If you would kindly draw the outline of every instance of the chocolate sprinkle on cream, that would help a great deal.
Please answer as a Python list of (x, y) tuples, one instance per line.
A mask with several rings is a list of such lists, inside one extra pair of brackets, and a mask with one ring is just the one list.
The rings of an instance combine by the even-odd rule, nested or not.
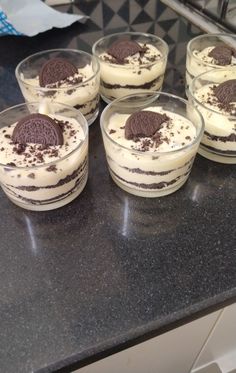
[(119, 40), (115, 42), (114, 42), (107, 51), (108, 55), (109, 54), (122, 64), (126, 58), (135, 54), (143, 52), (143, 49), (137, 42), (128, 40)]
[(133, 140), (142, 137), (158, 137), (157, 134), (161, 127), (163, 122), (170, 120), (164, 113), (163, 115), (152, 111), (145, 110), (143, 111), (134, 112), (132, 115), (130, 115), (125, 124), (125, 138), (129, 140)]
[(236, 101), (236, 79), (231, 79), (233, 80), (228, 80), (218, 85), (217, 87), (213, 88), (214, 95), (215, 95), (220, 102), (224, 104), (228, 104)]
[(29, 143), (33, 143), (45, 145), (63, 145), (63, 138), (62, 131), (60, 127), (53, 119), (46, 115), (40, 114), (31, 114), (23, 118), (18, 122), (13, 131), (12, 138), (13, 142), (20, 144), (25, 145)]
[(22, 144), (15, 144), (17, 145), (13, 147), (13, 151), (17, 154), (20, 155), (24, 153), (26, 148), (26, 145)]
[(30, 173), (29, 175), (28, 173), (28, 177), (32, 179), (35, 179), (35, 174), (34, 173)]
[(43, 65), (40, 71), (39, 76), (39, 83), (41, 87), (45, 87), (46, 86), (68, 78), (76, 74), (77, 73), (77, 69), (73, 64), (66, 60), (62, 58), (52, 58)]
[(218, 65), (223, 66), (225, 66), (231, 64), (231, 58), (233, 57), (231, 56), (236, 54), (236, 52), (234, 49), (227, 46), (222, 45), (218, 45), (220, 46), (217, 46), (213, 49), (211, 51), (208, 55), (210, 57), (214, 58)]
[(45, 169), (47, 170), (45, 171), (52, 172), (57, 172), (57, 168), (56, 165), (51, 165)]
[(5, 165), (15, 167), (17, 165), (13, 162), (10, 162)]

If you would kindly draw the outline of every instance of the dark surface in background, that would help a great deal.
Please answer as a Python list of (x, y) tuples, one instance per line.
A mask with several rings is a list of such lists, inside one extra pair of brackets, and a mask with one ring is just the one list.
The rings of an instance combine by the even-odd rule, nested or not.
[(228, 32), (235, 33), (236, 31), (236, 5), (234, 0), (178, 0), (186, 5), (191, 6), (191, 9), (196, 10), (202, 15), (206, 16), (212, 23), (216, 22), (228, 30)]
[[(0, 192), (1, 215), (0, 230), (0, 331), (0, 372), (19, 372), (52, 371), (76, 362), (82, 363), (154, 335), (233, 301), (236, 295), (236, 272), (235, 221), (236, 177), (235, 166), (217, 164), (197, 156), (189, 181), (175, 194), (159, 199), (145, 199), (132, 196), (119, 189), (110, 179), (106, 164), (98, 120), (90, 127), (90, 167), (88, 184), (78, 199), (63, 208), (50, 212), (29, 212), (15, 206)], [(14, 76), (15, 65), (23, 58), (37, 51), (59, 47), (78, 48), (91, 51), (91, 44), (105, 33), (127, 30), (151, 32), (163, 37), (170, 46), (169, 62), (165, 82), (165, 91), (184, 95), (185, 50), (187, 41), (200, 32), (157, 1), (152, 0), (98, 1), (81, 2), (81, 9), (92, 18), (84, 25), (76, 24), (64, 30), (53, 30), (33, 38), (21, 37), (0, 37), (0, 110), (23, 101)], [(79, 11), (74, 4), (69, 10), (74, 12)]]

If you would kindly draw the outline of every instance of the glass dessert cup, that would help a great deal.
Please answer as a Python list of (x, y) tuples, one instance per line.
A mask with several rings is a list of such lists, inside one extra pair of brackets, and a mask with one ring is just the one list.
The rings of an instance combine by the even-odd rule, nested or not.
[[(67, 105), (72, 106), (80, 111), (85, 117), (89, 125), (94, 122), (99, 112), (99, 105), (100, 97), (99, 93), (100, 75), (100, 66), (97, 58), (83, 51), (68, 49), (54, 49), (40, 52), (32, 55), (20, 62), (16, 68), (15, 74), (22, 93), (26, 102), (41, 101), (42, 99), (51, 101), (60, 102)], [(83, 75), (83, 81), (75, 84), (68, 84), (58, 87), (41, 87), (39, 84), (39, 73), (44, 63), (53, 58), (62, 58), (73, 64)]]
[[(107, 106), (102, 113), (100, 123), (106, 155), (109, 171), (112, 178), (117, 185), (126, 191), (137, 196), (148, 197), (161, 197), (172, 193), (178, 190), (186, 181), (191, 171), (192, 166), (203, 133), (204, 125), (202, 117), (196, 108), (185, 100), (176, 96), (170, 94), (159, 92), (140, 92), (114, 101)], [(131, 145), (123, 145), (112, 137), (115, 130), (110, 129), (111, 123), (114, 123), (114, 115), (124, 118), (128, 118), (132, 114), (141, 110), (151, 110), (151, 107), (173, 116), (177, 115), (183, 122), (191, 125), (195, 133), (195, 136), (188, 145), (184, 145), (176, 150), (163, 151), (142, 151), (132, 148)], [(189, 120), (189, 113), (195, 113), (193, 122)], [(119, 124), (119, 129), (123, 128), (123, 122), (127, 119), (123, 119)]]
[[(204, 119), (205, 125), (205, 129), (198, 152), (200, 154), (206, 158), (221, 163), (236, 164), (236, 102), (231, 103), (233, 112), (234, 113), (225, 111), (224, 105), (220, 103), (214, 98), (215, 105), (211, 103), (212, 87), (216, 87), (220, 84), (229, 80), (236, 79), (236, 67), (224, 69), (208, 71), (200, 75), (193, 80), (189, 88), (189, 102), (197, 108), (201, 113)], [(208, 95), (206, 101), (204, 95)], [(228, 104), (226, 106), (227, 109)]]
[[(221, 70), (227, 67), (204, 61), (202, 57), (197, 55), (196, 51), (201, 51), (209, 47), (215, 47), (223, 44), (236, 49), (236, 34), (205, 34), (196, 37), (189, 41), (187, 46), (186, 69), (186, 95), (188, 96), (189, 87), (193, 79), (199, 75), (207, 71), (215, 69)], [(236, 58), (235, 61), (236, 64)]]
[[(134, 32), (125, 32), (108, 35), (100, 39), (93, 45), (92, 50), (93, 54), (99, 59), (101, 70), (100, 90), (101, 96), (105, 102), (109, 103), (115, 99), (123, 97), (127, 95), (146, 90), (147, 91), (159, 91), (162, 87), (169, 49), (167, 44), (160, 38), (154, 35), (150, 34)], [(153, 57), (151, 61), (144, 63), (138, 65), (134, 63), (130, 64), (111, 63), (110, 61), (101, 58), (101, 54), (106, 53), (109, 47), (118, 40), (128, 40), (143, 44), (150, 45), (155, 48), (155, 52), (161, 52), (162, 56), (156, 57), (158, 56)]]
[[(54, 156), (49, 155), (50, 162), (43, 161), (39, 164), (25, 167), (6, 162), (5, 164), (1, 162), (4, 157), (7, 158), (2, 152), (4, 148), (0, 149), (0, 181), (2, 189), (11, 201), (17, 205), (25, 209), (39, 211), (56, 209), (67, 204), (76, 198), (82, 191), (86, 184), (88, 176), (88, 125), (86, 120), (81, 113), (77, 110), (68, 106), (57, 103), (50, 103), (47, 107), (47, 113), (43, 112), (43, 114), (51, 115), (66, 121), (73, 121), (80, 132), (81, 139), (79, 143), (73, 145), (73, 150), (67, 149), (64, 156), (56, 156), (58, 146), (53, 146)], [(22, 118), (33, 113), (42, 113), (41, 104), (37, 103), (25, 103), (6, 109), (0, 113), (0, 142), (6, 131), (7, 127), (17, 122)], [(13, 155), (17, 159), (17, 153)]]

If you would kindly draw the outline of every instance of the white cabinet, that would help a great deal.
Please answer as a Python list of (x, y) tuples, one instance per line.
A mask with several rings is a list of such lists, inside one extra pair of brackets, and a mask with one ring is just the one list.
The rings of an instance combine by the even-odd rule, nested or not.
[(206, 373), (210, 368), (210, 366), (215, 365), (220, 373), (231, 373), (234, 369), (236, 372), (236, 304), (231, 305), (231, 306), (224, 308), (218, 320), (205, 344), (202, 349), (197, 360), (192, 373), (196, 373), (201, 371), (201, 369), (203, 373), (203, 367), (209, 366), (209, 369), (205, 369)]
[(221, 310), (199, 319), (144, 342), (82, 368), (78, 370), (78, 373), (189, 373), (193, 364), (199, 353), (204, 343), (208, 337), (221, 312)]

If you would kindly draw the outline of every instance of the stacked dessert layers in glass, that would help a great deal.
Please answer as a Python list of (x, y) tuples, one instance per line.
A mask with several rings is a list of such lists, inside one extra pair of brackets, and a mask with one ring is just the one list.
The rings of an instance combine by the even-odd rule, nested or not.
[(85, 52), (81, 51), (66, 49), (58, 49), (37, 53), (28, 57), (19, 64), (16, 69), (16, 77), (26, 102), (33, 102), (45, 100), (53, 102), (59, 102), (71, 106), (79, 110), (85, 117), (89, 124), (93, 123), (99, 112), (99, 101), (100, 67), (97, 58)]
[(201, 113), (205, 123), (205, 129), (199, 150), (200, 154), (209, 159), (217, 162), (236, 164), (236, 36), (228, 34), (212, 34), (200, 36), (189, 42), (187, 49), (186, 72), (186, 93), (189, 97), (189, 101), (196, 106)]
[(79, 111), (70, 107), (56, 103), (50, 104), (50, 109), (39, 107), (38, 103), (28, 103), (15, 106), (0, 113), (0, 182), (5, 193), (14, 203), (24, 208), (32, 210), (48, 210), (60, 207), (68, 203), (78, 196), (86, 185), (88, 174), (88, 126), (86, 120)]
[(186, 93), (188, 96), (188, 89), (193, 79), (203, 73), (210, 70), (217, 69), (219, 70), (219, 75), (221, 69), (236, 67), (236, 35), (232, 34), (204, 34), (206, 35), (201, 35), (193, 39), (188, 43), (187, 47), (186, 70)]
[(0, 181), (3, 189), (9, 198), (21, 207), (34, 210), (45, 210), (57, 208), (71, 201), (80, 194), (86, 184), (88, 173), (88, 125), (94, 122), (99, 112), (99, 103), (100, 95), (109, 104), (101, 116), (101, 128), (108, 165), (111, 176), (117, 185), (130, 193), (145, 197), (157, 197), (169, 194), (180, 188), (187, 181), (197, 151), (204, 156), (215, 161), (226, 163), (236, 163), (236, 59), (235, 36), (226, 34), (216, 35), (203, 35), (192, 40), (187, 46), (186, 77), (186, 91), (189, 101), (161, 92), (168, 55), (168, 45), (155, 35), (129, 32), (106, 36), (95, 43), (92, 49), (93, 55), (78, 50), (58, 49), (41, 52), (28, 57), (16, 67), (16, 76), (26, 103), (6, 110), (0, 113)]
[[(112, 102), (103, 112), (101, 118), (101, 127), (108, 165), (111, 176), (118, 186), (135, 195), (146, 197), (157, 197), (169, 194), (180, 188), (186, 181), (190, 173), (203, 131), (203, 124), (202, 117), (197, 109), (185, 100), (169, 94), (156, 92), (158, 93), (137, 93)], [(192, 112), (194, 116), (190, 119)]]
[(190, 87), (189, 94), (189, 99), (197, 108), (201, 113), (205, 122), (205, 129), (199, 150), (199, 153), (205, 157), (214, 161), (225, 163), (236, 163), (236, 68), (231, 70), (223, 68), (220, 72), (216, 70), (204, 73), (194, 79)]
[(154, 35), (141, 33), (126, 32), (119, 34), (119, 33), (106, 36), (97, 41), (93, 46), (92, 50), (94, 55), (98, 57), (101, 68), (101, 73), (100, 92), (103, 99), (108, 103), (117, 98), (142, 91), (159, 91), (162, 87), (167, 61), (168, 51), (168, 46), (163, 40)]

